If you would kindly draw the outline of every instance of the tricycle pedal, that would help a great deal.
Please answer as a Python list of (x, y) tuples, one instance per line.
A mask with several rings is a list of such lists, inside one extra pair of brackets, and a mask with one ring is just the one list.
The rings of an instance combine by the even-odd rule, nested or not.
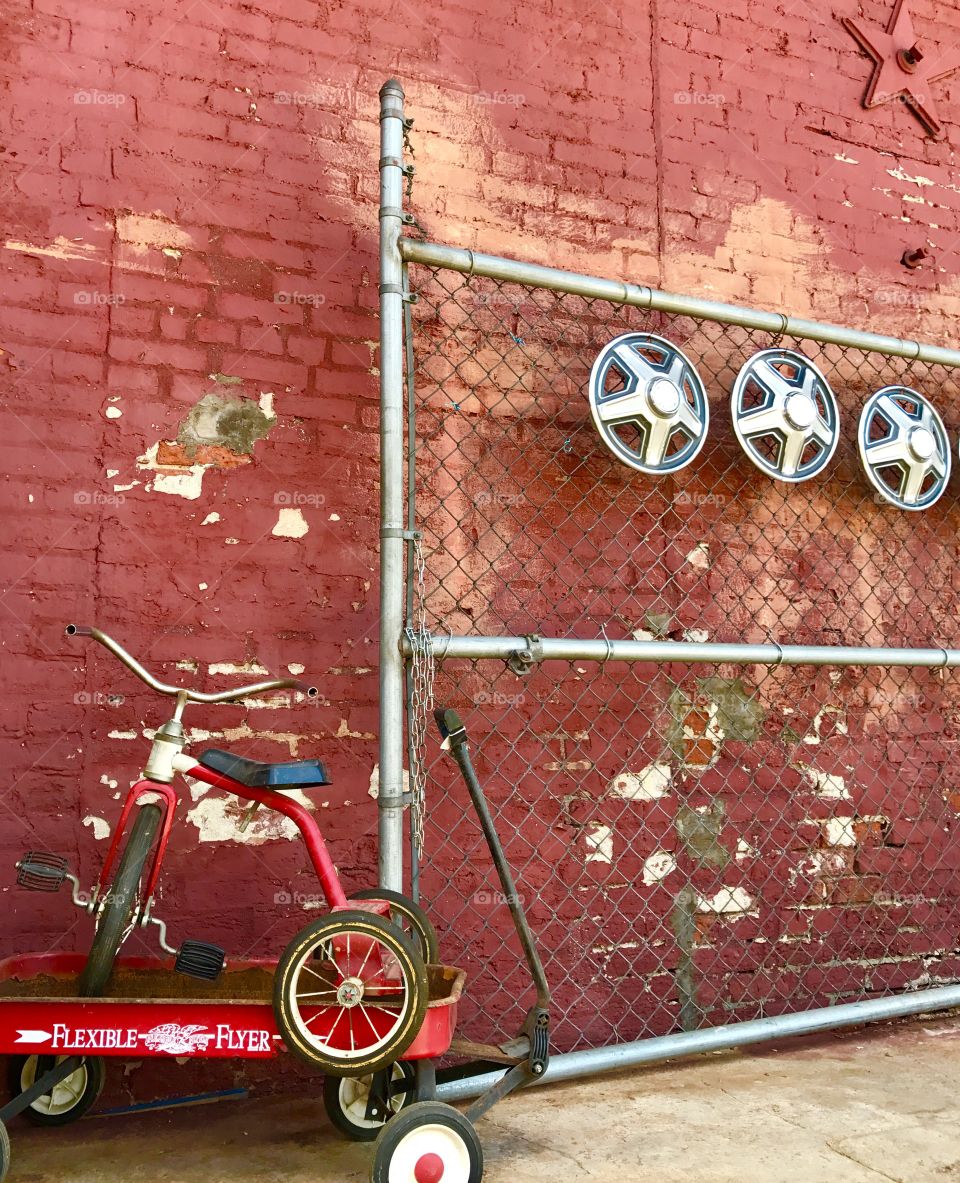
[(16, 864), (18, 885), (32, 891), (57, 892), (66, 880), (68, 864), (64, 857), (40, 851), (28, 851)]
[(215, 981), (225, 966), (225, 951), (220, 947), (200, 941), (188, 940), (183, 942), (177, 954), (174, 969), (182, 974), (204, 980)]

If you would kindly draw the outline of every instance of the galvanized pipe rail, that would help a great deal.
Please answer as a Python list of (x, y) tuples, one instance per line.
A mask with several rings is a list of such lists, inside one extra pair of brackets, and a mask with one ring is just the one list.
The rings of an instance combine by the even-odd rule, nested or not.
[[(668, 664), (672, 662), (751, 665), (784, 665), (955, 668), (960, 666), (960, 650), (943, 648), (902, 648), (725, 643), (615, 640), (570, 638), (555, 639), (524, 636), (462, 636), (433, 634), (430, 645), (436, 661), (459, 658), (468, 660), (499, 659), (506, 660), (521, 653), (530, 664), (548, 660), (605, 662), (616, 661)], [(405, 638), (401, 644), (405, 657), (412, 654), (410, 643)]]
[(480, 277), (569, 293), (579, 296), (768, 332), (777, 336), (789, 336), (953, 367), (960, 367), (960, 351), (788, 316), (784, 314), (665, 292), (624, 282), (604, 279), (485, 254), (451, 246), (401, 237), (399, 245), (403, 261)]

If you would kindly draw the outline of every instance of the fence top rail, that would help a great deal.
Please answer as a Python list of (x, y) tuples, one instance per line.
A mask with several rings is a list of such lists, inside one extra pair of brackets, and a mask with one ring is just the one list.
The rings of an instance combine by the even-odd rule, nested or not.
[[(510, 636), (462, 636), (434, 634), (429, 641), (435, 660), (460, 658), (471, 660), (494, 659), (506, 660), (519, 653), (530, 664), (550, 660), (607, 662), (612, 661), (695, 664), (783, 665), (954, 668), (960, 666), (960, 650), (943, 648), (903, 648), (692, 642), (648, 641)], [(411, 656), (413, 647), (408, 638), (402, 642), (406, 656)]]
[(400, 249), (404, 261), (491, 279), (558, 291), (627, 305), (743, 327), (788, 336), (952, 367), (960, 367), (960, 351), (834, 325), (792, 317), (782, 313), (760, 310), (661, 291), (620, 281), (615, 281), (481, 253), (466, 249), (408, 238), (400, 238)]

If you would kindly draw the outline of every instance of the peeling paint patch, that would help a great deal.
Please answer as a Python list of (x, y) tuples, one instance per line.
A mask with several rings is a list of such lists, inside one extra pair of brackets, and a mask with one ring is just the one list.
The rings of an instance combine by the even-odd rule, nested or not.
[(109, 837), (111, 832), (109, 823), (105, 819), (92, 815), (88, 815), (83, 818), (82, 824), (86, 827), (92, 827), (95, 840), (102, 840)]
[(812, 746), (819, 745), (823, 739), (822, 730), (828, 719), (832, 721), (832, 729), (831, 734), (847, 735), (849, 730), (844, 711), (840, 707), (830, 706), (824, 706), (814, 718), (811, 732), (803, 737), (803, 743)]
[(114, 739), (133, 740), (138, 738), (137, 732), (132, 730), (128, 731), (113, 730), (108, 733), (108, 738)]
[(644, 862), (643, 875), (643, 881), (645, 885), (650, 886), (663, 880), (668, 875), (676, 869), (676, 859), (670, 852), (659, 850), (649, 856)]
[[(367, 792), (369, 796), (375, 800), (379, 798), (379, 765), (375, 764), (372, 769)], [(410, 786), (408, 770), (404, 769), (402, 773), (402, 788), (404, 793), (409, 792)]]
[[(299, 831), (292, 821), (273, 810), (259, 809), (245, 831), (239, 830), (240, 822), (246, 809), (229, 797), (206, 795), (187, 814), (187, 820), (197, 828), (200, 842), (233, 842), (245, 845), (262, 845), (268, 841), (283, 840), (292, 841), (299, 837)], [(315, 803), (300, 790), (288, 790), (284, 795), (311, 810), (315, 809)]]
[(217, 523), (221, 520), (221, 516), (217, 511), (209, 512), (200, 524), (204, 526)]
[(685, 561), (693, 567), (704, 570), (708, 569), (710, 564), (709, 551), (709, 547), (707, 543), (698, 543), (686, 556)]
[(249, 674), (260, 676), (268, 676), (269, 672), (266, 668), (254, 661), (240, 663), (228, 662), (219, 662), (211, 663), (208, 667), (209, 675), (226, 675)]
[(847, 846), (852, 847), (857, 845), (857, 839), (855, 829), (855, 818), (851, 816), (837, 816), (826, 820), (824, 824), (824, 839), (830, 846)]
[(589, 828), (590, 832), (584, 835), (588, 850), (585, 863), (598, 862), (609, 864), (613, 862), (613, 834), (612, 827), (598, 823), (591, 823)]
[(140, 470), (155, 472), (154, 478), (146, 484), (147, 491), (154, 491), (193, 500), (198, 498), (202, 491), (202, 482), (207, 465), (197, 464), (185, 467), (164, 466), (158, 460), (158, 451), (160, 446), (159, 442), (150, 447), (145, 454), (137, 458), (137, 465)]
[(308, 532), (309, 527), (299, 508), (282, 508), (279, 512), (278, 520), (271, 533), (276, 537), (300, 538)]
[(697, 911), (701, 913), (711, 913), (721, 915), (742, 915), (747, 914), (758, 915), (758, 909), (755, 901), (743, 887), (722, 887), (714, 895), (709, 897), (698, 895), (697, 900)]
[(831, 774), (820, 771), (802, 763), (793, 766), (800, 770), (814, 788), (816, 795), (824, 799), (850, 800), (850, 794), (846, 787), (844, 778), (837, 774)]
[(608, 784), (608, 793), (629, 800), (652, 800), (660, 798), (668, 794), (672, 782), (673, 772), (672, 766), (664, 762), (656, 762), (646, 766), (640, 773), (622, 772)]

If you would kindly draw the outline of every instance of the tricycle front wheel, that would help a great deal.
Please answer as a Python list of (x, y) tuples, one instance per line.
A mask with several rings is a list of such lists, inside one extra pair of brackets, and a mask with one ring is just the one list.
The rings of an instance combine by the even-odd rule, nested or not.
[[(103, 1057), (91, 1057), (84, 1060), (75, 1071), (53, 1086), (51, 1090), (38, 1098), (22, 1112), (25, 1119), (38, 1126), (51, 1127), (67, 1125), (85, 1115), (95, 1103), (102, 1092), (106, 1074)], [(32, 1055), (10, 1057), (9, 1082), (11, 1094), (16, 1097), (31, 1087), (37, 1079), (66, 1057)]]
[(371, 913), (346, 911), (322, 918), (302, 930), (289, 945), (278, 963), (274, 984), (274, 1011), (279, 1031), (289, 1051), (333, 1077), (364, 1076), (395, 1063), (414, 1040), (422, 1025), (428, 1002), (428, 979), (426, 966), (412, 941), (390, 922)]
[(428, 1101), (411, 1104), (384, 1128), (377, 1141), (370, 1183), (481, 1183), (483, 1175), (483, 1157), (481, 1144), (471, 1122), (459, 1111), (442, 1102)]

